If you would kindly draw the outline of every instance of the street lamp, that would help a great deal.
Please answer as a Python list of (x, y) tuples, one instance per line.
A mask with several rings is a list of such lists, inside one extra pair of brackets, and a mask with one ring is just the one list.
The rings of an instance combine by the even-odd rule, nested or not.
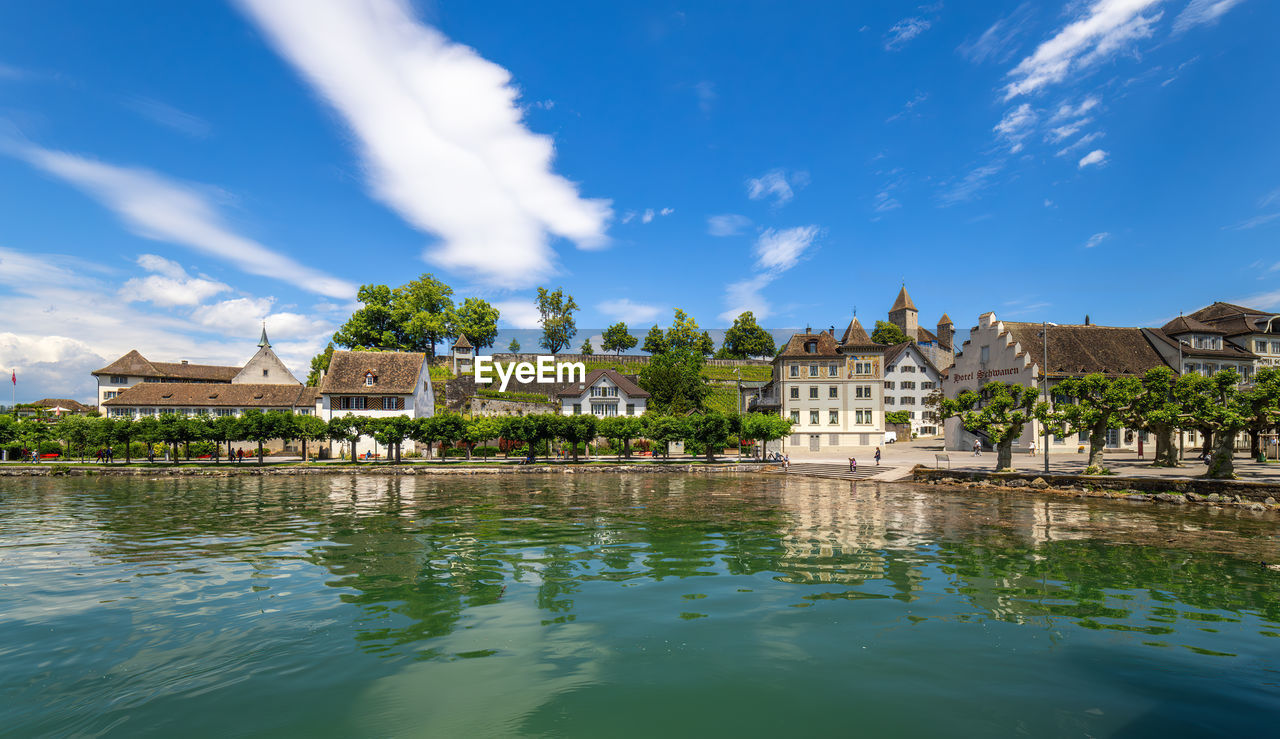
[[(1047, 330), (1048, 326), (1057, 326), (1057, 324), (1052, 322), (1042, 321), (1042, 330), (1041, 334), (1043, 347), (1042, 379), (1041, 380), (1045, 404), (1049, 403), (1048, 385), (1047, 376), (1048, 367)], [(1049, 475), (1049, 436), (1047, 424), (1041, 422), (1043, 437), (1044, 473)]]
[[(1191, 345), (1183, 339), (1178, 339), (1178, 347), (1179, 355), (1178, 366), (1176, 370), (1176, 375), (1180, 376), (1184, 373), (1183, 345), (1190, 347)], [(1179, 460), (1185, 459), (1185, 431), (1179, 428)]]

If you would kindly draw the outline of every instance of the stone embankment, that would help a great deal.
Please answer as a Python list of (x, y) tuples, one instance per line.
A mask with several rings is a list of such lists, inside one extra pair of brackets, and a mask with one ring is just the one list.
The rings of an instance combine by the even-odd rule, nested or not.
[(912, 480), (917, 483), (997, 490), (1033, 490), (1059, 494), (1072, 494), (1078, 497), (1101, 498), (1180, 505), (1192, 504), (1237, 505), (1256, 510), (1267, 510), (1275, 507), (1280, 491), (1280, 485), (1242, 480), (1218, 480), (1203, 478), (1138, 478), (1134, 477), (1023, 473), (1019, 472), (1003, 473), (938, 469), (918, 466), (912, 470)]
[(759, 472), (766, 469), (767, 465), (756, 463), (728, 463), (722, 464), (671, 464), (549, 465), (457, 466), (399, 465), (370, 464), (366, 465), (287, 465), (258, 467), (254, 465), (151, 467), (132, 467), (86, 466), (48, 464), (0, 467), (0, 477), (45, 476), (178, 477), (287, 476), (338, 475), (453, 476), (511, 474), (676, 473), (713, 474)]

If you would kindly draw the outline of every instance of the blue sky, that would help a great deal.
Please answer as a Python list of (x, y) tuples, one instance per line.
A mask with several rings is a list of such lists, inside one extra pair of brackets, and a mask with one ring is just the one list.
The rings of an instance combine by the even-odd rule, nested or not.
[(18, 368), (20, 398), (93, 394), (88, 372), (134, 347), (156, 359), (240, 363), (250, 355), (263, 319), (284, 359), (299, 371), (350, 311), (358, 283), (399, 284), (429, 270), (465, 294), (499, 303), (506, 327), (529, 327), (536, 286), (562, 286), (581, 303), (580, 327), (601, 327), (621, 318), (642, 330), (682, 306), (705, 327), (721, 327), (744, 308), (772, 327), (844, 325), (855, 308), (866, 325), (883, 316), (904, 280), (929, 326), (949, 312), (962, 332), (988, 309), (1007, 319), (1149, 325), (1220, 299), (1280, 309), (1280, 152), (1277, 146), (1280, 5), (1259, 0), (1104, 0), (1046, 3), (427, 3), (246, 0), (242, 2), (26, 3), (6, 6), (0, 32), (0, 366)]

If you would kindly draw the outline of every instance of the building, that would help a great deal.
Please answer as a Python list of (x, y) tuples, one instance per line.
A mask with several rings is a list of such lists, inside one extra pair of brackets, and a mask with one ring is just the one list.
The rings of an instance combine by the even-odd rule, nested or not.
[(885, 352), (884, 409), (886, 414), (897, 411), (907, 411), (912, 434), (920, 436), (938, 436), (942, 428), (937, 420), (935, 411), (927, 403), (930, 397), (939, 391), (941, 380), (939, 371), (929, 360), (920, 346), (909, 341), (887, 348)]
[(1222, 302), (1216, 302), (1193, 313), (1187, 317), (1221, 332), (1222, 338), (1240, 348), (1258, 356), (1257, 366), (1280, 366), (1280, 314), (1273, 313)]
[[(434, 414), (435, 401), (427, 355), (419, 353), (334, 350), (328, 370), (321, 376), (317, 414), (327, 422), (336, 417), (351, 415), (375, 418), (406, 416), (413, 418), (429, 417)], [(363, 435), (357, 442), (358, 448), (373, 449), (374, 439)], [(411, 440), (405, 440), (403, 450), (412, 451), (417, 447)]]
[(1210, 376), (1221, 370), (1234, 369), (1247, 380), (1252, 378), (1257, 364), (1262, 361), (1259, 356), (1226, 339), (1226, 332), (1193, 318), (1181, 316), (1159, 329), (1143, 329), (1168, 366), (1180, 374), (1197, 373)]
[(750, 409), (778, 413), (794, 422), (792, 435), (783, 441), (783, 451), (789, 454), (820, 453), (842, 455), (882, 443), (884, 434), (884, 359), (886, 347), (873, 342), (855, 316), (838, 342), (830, 331), (814, 333), (810, 330), (792, 336), (773, 360), (772, 380), (761, 391)]
[(81, 403), (71, 399), (53, 399), (47, 398), (28, 403), (16, 405), (15, 414), (19, 417), (58, 418), (69, 415), (77, 415), (86, 416), (99, 414), (97, 407)]
[(950, 367), (954, 360), (954, 324), (945, 312), (938, 322), (936, 334), (918, 325), (918, 310), (903, 284), (889, 314), (889, 321), (896, 326), (914, 343), (933, 366), (940, 370)]
[(602, 418), (620, 416), (640, 416), (646, 411), (650, 394), (642, 389), (630, 378), (612, 369), (600, 369), (589, 372), (582, 382), (567, 384), (556, 393), (561, 413), (565, 415), (576, 415), (587, 413)]
[(475, 349), (464, 334), (460, 334), (452, 349), (452, 367), (454, 376), (472, 373), (475, 357)]
[[(110, 417), (140, 417), (171, 413), (187, 415), (240, 415), (247, 409), (287, 411), (303, 415), (316, 413), (316, 389), (305, 387), (292, 374), (271, 348), (264, 326), (258, 346), (258, 350), (243, 367), (150, 362), (134, 349), (107, 367), (93, 373), (98, 379), (103, 412)], [(123, 379), (131, 382), (127, 386), (116, 381)]]

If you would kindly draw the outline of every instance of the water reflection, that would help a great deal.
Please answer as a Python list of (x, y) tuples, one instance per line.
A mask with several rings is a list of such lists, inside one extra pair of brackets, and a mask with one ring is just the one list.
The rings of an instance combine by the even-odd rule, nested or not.
[[(983, 496), (965, 491), (765, 476), (594, 476), (368, 477), (19, 481), (0, 498), (0, 682), (21, 733), (100, 731), (129, 712), (176, 705), (207, 692), (270, 705), (271, 725), (284, 730), (377, 727), (376, 733), (556, 733), (567, 719), (601, 711), (577, 698), (619, 683), (656, 699), (678, 672), (692, 697), (713, 684), (767, 702), (754, 672), (789, 674), (787, 693), (801, 704), (851, 680), (850, 666), (872, 660), (876, 681), (864, 694), (931, 693), (941, 705), (952, 699), (945, 685), (912, 665), (924, 655), (953, 672), (984, 664), (989, 691), (1022, 684), (1030, 664), (1055, 664), (1065, 688), (1088, 695), (1079, 680), (1097, 681), (1105, 650), (1131, 661), (1137, 649), (1167, 674), (1193, 665), (1219, 683), (1189, 682), (1200, 690), (1243, 690), (1243, 715), (1275, 694), (1273, 646), (1280, 630), (1280, 574), (1264, 565), (1280, 560), (1274, 518), (1226, 509), (1176, 510), (1025, 495)], [(174, 728), (193, 715), (179, 712), (148, 726)], [(1071, 713), (1064, 725), (1098, 726), (1091, 714)], [(36, 676), (34, 668), (49, 653), (66, 656)], [(227, 720), (208, 708), (209, 727)]]

